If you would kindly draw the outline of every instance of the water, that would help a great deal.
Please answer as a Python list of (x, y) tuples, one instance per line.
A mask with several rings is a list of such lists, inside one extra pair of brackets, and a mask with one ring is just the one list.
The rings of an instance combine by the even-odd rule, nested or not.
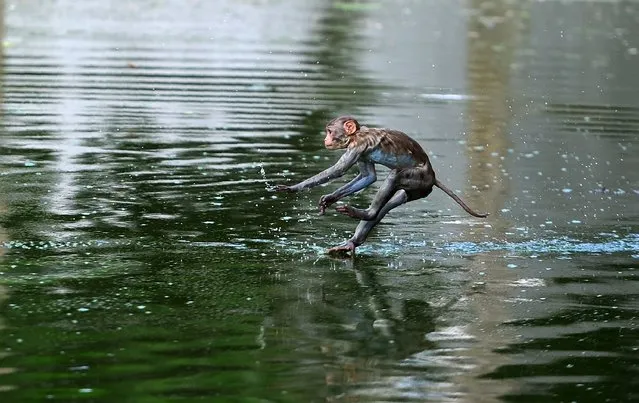
[[(621, 402), (637, 400), (639, 216), (639, 79), (639, 4), (631, 1), (583, 2), (544, 1), (350, 2), (328, 1), (142, 1), (24, 2), (3, 1), (0, 74), (0, 392), (2, 401), (246, 401)], [(492, 213), (486, 221), (469, 217), (441, 191), (392, 211), (352, 260), (330, 259), (323, 251), (349, 238), (357, 222), (334, 213), (317, 216), (317, 200), (335, 184), (298, 195), (269, 193), (271, 185), (298, 181), (328, 167), (338, 156), (321, 148), (323, 123), (342, 112), (356, 115), (362, 123), (398, 128), (419, 140), (429, 152), (439, 177), (478, 210)], [(359, 206), (371, 202), (371, 189), (348, 200)]]

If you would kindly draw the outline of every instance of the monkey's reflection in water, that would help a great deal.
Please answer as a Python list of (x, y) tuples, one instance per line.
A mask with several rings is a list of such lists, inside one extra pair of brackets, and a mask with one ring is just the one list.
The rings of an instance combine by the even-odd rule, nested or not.
[[(320, 346), (322, 352), (328, 359), (325, 376), (327, 387), (327, 401), (344, 401), (357, 400), (362, 394), (377, 393), (367, 389), (371, 387), (385, 395), (390, 393), (398, 396), (400, 391), (392, 390), (391, 379), (402, 378), (402, 368), (413, 355), (435, 348), (435, 344), (427, 339), (426, 335), (434, 331), (437, 318), (458, 302), (460, 298), (454, 298), (436, 307), (421, 299), (399, 299), (390, 297), (386, 286), (381, 284), (367, 257), (362, 257), (356, 261), (344, 262), (337, 270), (349, 269), (353, 271), (357, 284), (364, 295), (358, 308), (363, 312), (350, 324), (341, 326), (345, 337), (332, 337)], [(329, 294), (325, 288), (323, 294), (324, 303), (334, 305), (333, 297), (339, 298), (338, 292)], [(389, 371), (389, 367), (397, 367), (397, 373), (390, 375), (395, 371)], [(411, 370), (410, 378), (415, 378), (415, 371)], [(429, 376), (424, 368), (424, 377)]]

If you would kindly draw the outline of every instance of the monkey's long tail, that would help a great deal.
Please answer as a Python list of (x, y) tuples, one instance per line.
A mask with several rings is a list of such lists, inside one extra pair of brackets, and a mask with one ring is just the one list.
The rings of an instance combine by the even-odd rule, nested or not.
[(474, 211), (469, 207), (465, 203), (465, 202), (443, 184), (437, 180), (435, 180), (435, 185), (443, 191), (459, 204), (464, 210), (473, 216), (481, 218), (486, 218), (489, 214), (487, 213), (478, 213)]

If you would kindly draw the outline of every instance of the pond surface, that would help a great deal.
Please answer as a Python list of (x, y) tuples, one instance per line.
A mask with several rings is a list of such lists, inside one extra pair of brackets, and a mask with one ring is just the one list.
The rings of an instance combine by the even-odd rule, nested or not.
[[(307, 1), (9, 1), (1, 1), (2, 36), (0, 54), (0, 401), (40, 401), (145, 402), (180, 401), (289, 402), (395, 401), (470, 402), (624, 402), (639, 399), (639, 75), (639, 4), (631, 1)], [(470, 217), (441, 191), (390, 212), (352, 260), (330, 259), (323, 251), (349, 238), (357, 222), (336, 213), (317, 215), (317, 200), (337, 184), (294, 195), (267, 192), (269, 185), (299, 181), (331, 165), (340, 154), (322, 149), (322, 129), (327, 120), (348, 112), (367, 125), (402, 129), (427, 148), (439, 177), (477, 210), (492, 213), (486, 220)], [(371, 203), (374, 188), (348, 199), (357, 206)]]

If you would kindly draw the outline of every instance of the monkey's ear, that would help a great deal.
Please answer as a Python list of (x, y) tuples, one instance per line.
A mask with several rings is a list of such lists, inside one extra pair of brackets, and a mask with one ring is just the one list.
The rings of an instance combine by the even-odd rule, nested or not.
[(355, 133), (357, 130), (357, 123), (353, 120), (348, 120), (344, 122), (343, 127), (347, 135), (351, 135)]

